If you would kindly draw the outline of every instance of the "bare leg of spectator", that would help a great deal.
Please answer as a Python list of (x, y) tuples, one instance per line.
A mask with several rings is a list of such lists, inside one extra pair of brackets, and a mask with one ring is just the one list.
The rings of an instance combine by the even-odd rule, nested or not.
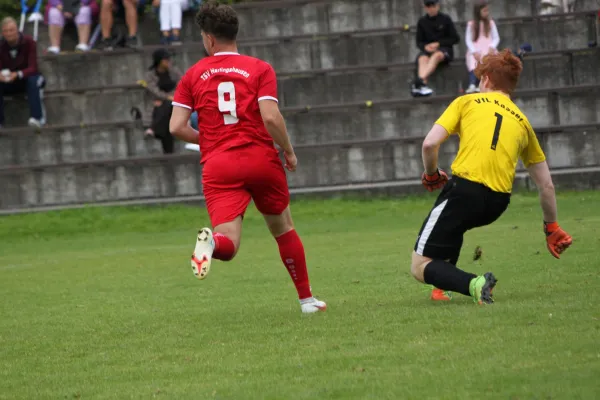
[(102, 40), (99, 45), (99, 48), (105, 50), (112, 50), (113, 48), (112, 38), (113, 16), (113, 0), (102, 0), (101, 6), (100, 17), (100, 21), (102, 37)]
[(51, 7), (48, 13), (49, 33), (50, 42), (50, 46), (47, 51), (50, 53), (56, 54), (60, 53), (61, 38), (65, 21), (62, 11), (55, 7)]
[(91, 7), (87, 6), (82, 6), (79, 11), (75, 18), (75, 22), (77, 26), (78, 34), (78, 40), (79, 44), (75, 47), (77, 51), (88, 51), (89, 49), (88, 45), (90, 34), (91, 26), (92, 12)]
[(427, 55), (423, 55), (418, 58), (418, 77), (423, 80), (424, 83), (427, 83), (427, 77), (430, 76), (425, 74), (425, 73), (428, 66), (429, 65), (430, 57), (426, 56)]
[(138, 45), (137, 37), (138, 25), (137, 0), (123, 0), (123, 5), (125, 9), (126, 22), (128, 29), (129, 36), (127, 40), (127, 45), (130, 47), (137, 47)]
[(113, 24), (113, 5), (112, 0), (102, 0), (101, 10), (100, 15), (100, 19), (102, 34), (103, 39), (108, 39), (111, 37)]
[[(431, 56), (426, 64), (423, 68), (419, 68), (419, 77), (425, 82), (427, 82), (428, 77), (432, 75), (435, 71), (440, 63), (444, 60), (444, 55), (441, 51), (437, 51)], [(421, 64), (421, 57), (419, 60), (419, 64)]]

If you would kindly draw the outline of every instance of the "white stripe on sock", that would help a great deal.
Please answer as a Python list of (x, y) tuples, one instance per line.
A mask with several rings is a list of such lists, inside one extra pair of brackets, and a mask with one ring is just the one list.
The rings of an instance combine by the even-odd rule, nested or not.
[(440, 204), (433, 209), (425, 226), (421, 234), (417, 247), (417, 254), (423, 255), (424, 248), (438, 220), (448, 201), (446, 200)]

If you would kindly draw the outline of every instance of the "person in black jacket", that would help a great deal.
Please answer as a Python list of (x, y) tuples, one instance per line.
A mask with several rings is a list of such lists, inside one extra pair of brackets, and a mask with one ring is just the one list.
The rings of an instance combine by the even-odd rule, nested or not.
[(460, 37), (457, 32), (452, 19), (447, 15), (440, 12), (439, 0), (424, 0), (426, 15), (419, 19), (417, 26), (416, 42), (420, 51), (417, 61), (417, 75), (412, 87), (412, 96), (428, 96), (432, 94), (433, 90), (427, 86), (427, 80), (433, 73), (440, 64), (444, 64), (453, 60), (453, 46), (460, 42)]

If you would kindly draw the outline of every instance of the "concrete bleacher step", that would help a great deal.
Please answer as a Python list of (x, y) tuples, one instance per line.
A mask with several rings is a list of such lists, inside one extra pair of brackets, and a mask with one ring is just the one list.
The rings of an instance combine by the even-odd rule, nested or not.
[[(424, 13), (421, 1), (404, 0), (397, 1), (383, 0), (373, 0), (368, 2), (361, 0), (321, 0), (319, 1), (283, 2), (247, 3), (237, 5), (240, 21), (239, 38), (279, 38), (283, 36), (316, 35), (362, 30), (383, 29), (408, 25), (413, 27)], [(494, 2), (490, 5), (492, 15), (494, 19), (530, 17), (534, 8), (533, 1), (508, 0), (510, 1)], [(159, 44), (160, 37), (157, 18), (151, 13), (143, 16), (140, 20), (140, 30), (143, 43), (147, 45)], [(442, 11), (452, 16), (455, 22), (472, 19), (472, 2), (467, 0), (457, 0), (444, 3)], [(194, 21), (194, 12), (184, 13), (182, 36), (184, 41), (201, 41), (200, 32)], [(595, 0), (577, 0), (573, 11), (596, 10), (600, 7)], [(48, 30), (43, 26), (39, 41), (42, 48), (48, 47)], [(66, 37), (62, 48), (74, 48), (76, 42)], [(117, 19), (116, 29), (126, 33), (124, 21)]]
[[(395, 28), (368, 32), (357, 32), (345, 34), (334, 33), (317, 37), (310, 36), (244, 41), (240, 41), (240, 52), (261, 58), (271, 63), (277, 71), (296, 71), (340, 67), (354, 65), (414, 62), (418, 52), (415, 43), (414, 32), (406, 32), (401, 29)], [(158, 47), (145, 47), (137, 51), (119, 50), (112, 52), (94, 52), (82, 54), (49, 55), (42, 57), (40, 65), (46, 77), (49, 89), (74, 89), (93, 85), (128, 84), (144, 77), (151, 62), (151, 52)], [(531, 42), (536, 52), (583, 48), (596, 36), (596, 19), (592, 13), (526, 18), (499, 21), (502, 38), (501, 48), (517, 49), (524, 42)], [(171, 48), (175, 63), (184, 70), (203, 57), (203, 49), (201, 41)], [(456, 57), (464, 56), (464, 38), (456, 49)]]
[[(304, 74), (285, 75), (281, 77), (279, 85), (280, 101), (284, 106), (313, 105), (362, 101), (371, 99), (410, 98), (410, 83), (414, 77), (414, 64), (408, 64), (388, 64), (316, 71)], [(600, 83), (600, 77), (597, 72), (600, 68), (600, 48), (572, 53), (549, 53), (524, 58), (524, 72), (519, 83), (518, 89), (541, 89), (565, 86), (596, 84)], [(456, 95), (468, 87), (468, 76), (464, 61), (460, 59), (446, 68), (441, 68), (431, 77), (429, 84), (437, 95)]]
[[(290, 135), (295, 144), (312, 144), (343, 140), (384, 139), (401, 137), (419, 132), (425, 133), (456, 95), (414, 99), (375, 99), (370, 108), (364, 101), (332, 104), (308, 107), (304, 106), (282, 108)], [(128, 128), (124, 134), (121, 127), (123, 118), (112, 121), (107, 118), (89, 126), (80, 128), (80, 122), (70, 125), (45, 128), (30, 145), (29, 140), (22, 138), (23, 132), (31, 134), (31, 128), (14, 129), (0, 135), (0, 161), (4, 165), (27, 164), (29, 160), (61, 160), (62, 154), (72, 154), (73, 142), (78, 142), (78, 148), (85, 149), (78, 156), (83, 160), (92, 160), (98, 157), (105, 159), (146, 155), (157, 151), (159, 145), (150, 140), (150, 145), (142, 140), (143, 134), (140, 128)], [(585, 85), (542, 90), (522, 90), (515, 93), (514, 102), (528, 117), (533, 126), (591, 124), (600, 122), (600, 85)], [(105, 100), (95, 102), (99, 104), (105, 101), (108, 107), (122, 109), (122, 113), (126, 118), (131, 107), (138, 104), (122, 102), (122, 97), (118, 103), (110, 90)], [(18, 110), (13, 102), (6, 108), (26, 119), (28, 110)], [(93, 112), (104, 115), (100, 107), (95, 111), (74, 108), (73, 113)], [(49, 118), (59, 119), (62, 113), (49, 114)], [(50, 104), (60, 104), (63, 100), (49, 101)], [(68, 106), (77, 107), (76, 100)]]
[[(44, 97), (45, 113), (49, 125), (74, 125), (118, 122), (131, 119), (130, 112), (131, 108), (143, 106), (146, 100), (145, 89), (137, 85), (125, 86), (89, 87), (89, 89), (80, 91), (46, 91)], [(26, 98), (19, 96), (8, 98), (5, 104), (6, 127), (16, 127), (25, 125), (29, 117), (29, 110)]]
[[(410, 98), (409, 82), (414, 76), (413, 63), (405, 64), (386, 64), (306, 71), (301, 73), (283, 72), (279, 74), (279, 99), (281, 107), (311, 106), (315, 107), (323, 104), (405, 98)], [(144, 105), (152, 99), (141, 86), (132, 83), (124, 86), (117, 85), (75, 90), (46, 91), (45, 101), (48, 121), (56, 125), (121, 121), (129, 118), (130, 109), (136, 106), (145, 111)], [(575, 51), (529, 54), (524, 61), (524, 70), (518, 89), (553, 89), (557, 87), (600, 84), (600, 49), (584, 49)], [(467, 75), (463, 60), (458, 60), (449, 66), (439, 70), (431, 79), (430, 84), (438, 96), (456, 95), (467, 88)], [(26, 123), (29, 116), (24, 98), (17, 97), (7, 101), (7, 126), (20, 126)]]
[[(131, 121), (122, 121), (109, 123), (99, 123), (88, 125), (69, 125), (46, 128), (38, 133), (31, 128), (27, 128), (3, 131), (0, 135), (0, 166), (35, 165), (49, 165), (74, 162), (90, 162), (102, 160), (122, 159), (130, 157), (157, 155), (162, 154), (162, 149), (159, 141), (155, 139), (144, 139), (143, 133), (139, 126)], [(182, 142), (176, 142), (176, 151), (182, 151), (184, 146)]]
[[(201, 169), (197, 153), (164, 156), (140, 157), (116, 160), (99, 160), (83, 163), (72, 162), (53, 165), (41, 165), (14, 167), (0, 167), (0, 183), (4, 189), (0, 192), (0, 209), (6, 210), (22, 208), (99, 202), (136, 200), (153, 198), (158, 199), (201, 195)], [(399, 139), (350, 141), (307, 146), (297, 146), (299, 168), (296, 173), (288, 174), (290, 186), (297, 189), (320, 188), (324, 190), (332, 186), (381, 184), (418, 179), (422, 171), (421, 150), (422, 136)], [(538, 129), (541, 143), (547, 154), (551, 167), (558, 169), (600, 166), (600, 152), (596, 151), (600, 145), (600, 124), (569, 127), (551, 127)], [(440, 156), (440, 165), (448, 169), (457, 148), (457, 141), (453, 139), (443, 146)], [(590, 177), (574, 176), (579, 181)]]
[[(297, 201), (303, 197), (318, 198), (327, 198), (345, 196), (354, 196), (358, 193), (362, 196), (392, 196), (396, 197), (411, 194), (426, 195), (419, 177), (414, 179), (379, 182), (372, 182), (360, 184), (348, 184), (295, 188), (289, 189), (293, 201)], [(48, 205), (27, 205), (9, 208), (0, 208), (0, 215), (54, 211), (77, 208), (121, 206), (141, 206), (173, 204), (184, 204), (198, 206), (202, 206), (206, 203), (202, 194), (138, 198), (114, 200), (105, 200), (90, 202), (76, 202)], [(554, 185), (559, 190), (587, 190), (600, 189), (600, 167), (584, 167), (576, 168), (553, 169), (551, 172)], [(526, 172), (517, 172), (513, 187), (513, 193), (519, 193), (536, 190), (535, 185)], [(438, 195), (435, 192), (432, 196)]]
[[(405, 100), (397, 99), (374, 101), (370, 108), (363, 102), (335, 104), (313, 108), (300, 107), (285, 109), (286, 123), (290, 134), (297, 143), (310, 144), (347, 139), (355, 140), (365, 138), (387, 138), (419, 132), (427, 132), (435, 121), (456, 96), (439, 96), (427, 98)], [(594, 85), (551, 89), (547, 90), (527, 90), (516, 92), (513, 99), (515, 103), (527, 116), (533, 126), (562, 125), (574, 125), (600, 122), (600, 86)]]
[[(357, 0), (330, 1), (297, 2), (298, 5), (274, 2), (265, 2), (259, 6), (251, 3), (235, 6), (240, 18), (241, 34), (245, 36), (258, 37), (262, 36), (273, 37), (286, 35), (309, 34), (381, 28), (408, 24), (413, 26), (424, 13), (422, 2), (406, 0), (395, 1), (383, 0), (373, 0), (368, 2)], [(531, 15), (532, 10), (531, 1), (508, 0), (503, 2), (492, 3), (491, 8), (492, 15), (498, 18), (527, 15)], [(448, 14), (456, 20), (464, 20), (472, 17), (472, 2), (468, 0), (457, 0), (443, 4), (443, 12)]]
[[(240, 35), (251, 37), (275, 37), (287, 35), (309, 34), (383, 28), (408, 24), (413, 26), (424, 13), (422, 1), (400, 0), (393, 1), (385, 0), (372, 0), (367, 2), (359, 0), (320, 0), (322, 1), (268, 2), (251, 2), (237, 5), (240, 22)], [(491, 2), (490, 9), (493, 19), (528, 16), (537, 13), (537, 1), (525, 0), (506, 0), (499, 2)], [(473, 1), (468, 0), (442, 1), (442, 12), (448, 14), (456, 21), (464, 21), (472, 18)], [(574, 2), (573, 11), (597, 10), (600, 6), (596, 0), (579, 0)]]

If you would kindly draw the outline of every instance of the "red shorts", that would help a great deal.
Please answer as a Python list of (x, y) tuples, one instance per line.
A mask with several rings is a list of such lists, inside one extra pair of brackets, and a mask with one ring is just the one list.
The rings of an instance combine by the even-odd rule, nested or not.
[(237, 216), (243, 216), (250, 201), (253, 200), (257, 208), (262, 214), (275, 215), (281, 214), (289, 204), (290, 196), (285, 171), (276, 149), (253, 145), (231, 149), (213, 156), (204, 164), (202, 174), (203, 191), (212, 227), (234, 220)]

